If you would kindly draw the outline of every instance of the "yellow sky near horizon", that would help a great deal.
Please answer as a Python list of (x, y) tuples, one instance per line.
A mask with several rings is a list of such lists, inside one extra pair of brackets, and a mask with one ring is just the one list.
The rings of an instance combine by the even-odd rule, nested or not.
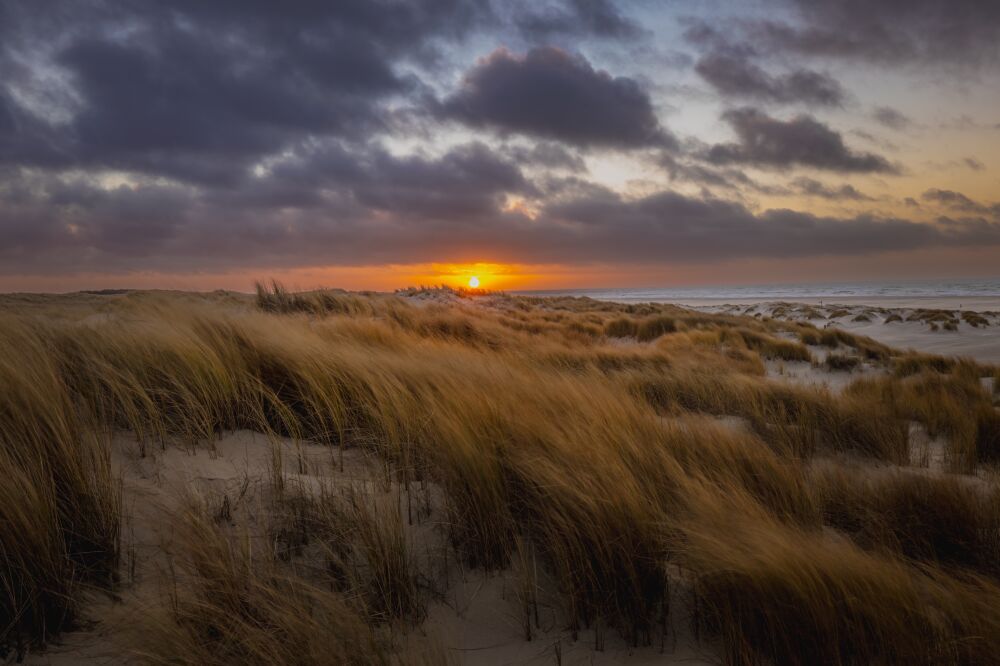
[(643, 288), (754, 284), (793, 284), (972, 278), (1000, 278), (995, 247), (974, 248), (940, 248), (855, 256), (827, 256), (810, 258), (764, 259), (744, 259), (706, 264), (673, 264), (649, 266), (612, 264), (558, 265), (499, 264), (494, 262), (312, 267), (285, 269), (257, 269), (179, 274), (152, 271), (108, 274), (93, 273), (37, 276), (14, 275), (0, 276), (0, 292), (42, 292), (56, 293), (95, 289), (123, 288), (204, 291), (221, 289), (252, 293), (255, 281), (276, 279), (292, 290), (324, 288), (387, 291), (414, 286), (467, 286), (470, 276), (479, 276), (481, 288), (489, 290), (559, 290), (597, 288)]

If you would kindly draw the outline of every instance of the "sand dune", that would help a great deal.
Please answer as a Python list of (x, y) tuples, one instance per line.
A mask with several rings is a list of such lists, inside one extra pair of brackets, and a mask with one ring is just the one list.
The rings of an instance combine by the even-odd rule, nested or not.
[(10, 633), (0, 637), (0, 650), (35, 664), (114, 663), (235, 664), (451, 664), (856, 663), (983, 664), (1000, 649), (995, 533), (1000, 523), (995, 473), (1000, 454), (995, 367), (897, 350), (827, 324), (840, 321), (890, 329), (898, 325), (994, 331), (995, 315), (863, 308), (833, 309), (787, 304), (728, 306), (719, 314), (666, 305), (605, 303), (588, 299), (523, 297), (446, 289), (405, 291), (394, 295), (327, 291), (298, 294), (263, 288), (256, 299), (232, 294), (114, 294), (104, 298), (8, 298), (0, 334), (0, 386), (17, 409), (0, 411), (1, 474), (13, 483), (0, 488), (0, 578), (15, 584), (19, 595), (0, 599)]
[[(795, 303), (750, 300), (724, 304), (700, 302), (684, 304), (700, 311), (768, 316), (784, 320), (808, 322), (822, 328), (835, 327), (872, 338), (893, 347), (943, 355), (964, 357), (987, 363), (1000, 363), (1000, 298), (938, 298), (880, 299), (870, 297), (863, 299), (813, 299)], [(946, 329), (943, 324), (950, 320), (954, 322), (954, 330)], [(975, 326), (969, 320), (977, 321)]]

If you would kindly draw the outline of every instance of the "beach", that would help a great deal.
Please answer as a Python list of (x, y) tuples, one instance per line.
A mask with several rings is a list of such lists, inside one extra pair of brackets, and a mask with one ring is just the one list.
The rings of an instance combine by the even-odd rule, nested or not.
[[(1000, 363), (1000, 297), (867, 297), (839, 299), (815, 298), (791, 303), (745, 299), (736, 302), (704, 299), (676, 303), (696, 310), (717, 313), (759, 315), (794, 321), (806, 321), (822, 328), (834, 327), (869, 337), (889, 346), (927, 353), (969, 358), (984, 363)], [(945, 321), (954, 321), (954, 330), (942, 326)], [(937, 325), (930, 319), (938, 318)]]
[[(872, 338), (889, 346), (927, 353), (963, 357), (986, 363), (1000, 363), (1000, 279), (978, 278), (972, 279), (872, 282), (654, 288), (583, 289), (531, 292), (539, 296), (580, 296), (621, 303), (666, 303), (710, 313), (741, 314), (810, 323), (820, 328), (835, 327)], [(954, 320), (954, 327), (942, 326), (948, 320)], [(931, 321), (936, 312), (938, 326)]]

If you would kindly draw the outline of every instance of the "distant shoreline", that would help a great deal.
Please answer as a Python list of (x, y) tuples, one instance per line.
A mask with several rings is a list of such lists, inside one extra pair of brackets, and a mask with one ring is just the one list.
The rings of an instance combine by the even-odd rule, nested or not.
[[(835, 327), (868, 337), (894, 347), (941, 355), (971, 358), (981, 363), (1000, 364), (1000, 297), (869, 297), (836, 299), (803, 299), (792, 301), (753, 299), (702, 299), (698, 302), (675, 303), (682, 306), (713, 313), (759, 315), (794, 321), (807, 321), (819, 327)], [(937, 316), (940, 325), (930, 323), (933, 318), (920, 310), (941, 310), (953, 314)], [(943, 324), (948, 318), (954, 322), (954, 330), (945, 329)], [(978, 318), (968, 313), (982, 314)]]
[(993, 296), (881, 296), (874, 295), (864, 296), (799, 297), (791, 298), (761, 297), (735, 298), (698, 298), (662, 300), (658, 299), (653, 302), (667, 302), (696, 307), (728, 304), (747, 305), (782, 302), (812, 305), (824, 305), (867, 306), (888, 308), (911, 309), (923, 308), (932, 309), (986, 311), (1000, 311), (1000, 294)]
[(600, 300), (628, 303), (646, 302), (669, 303), (698, 307), (730, 304), (747, 305), (775, 302), (856, 306), (861, 305), (890, 308), (920, 308), (986, 310), (1000, 311), (1000, 278), (927, 281), (790, 284), (726, 285), (691, 287), (637, 287), (518, 291), (514, 293), (531, 296), (584, 296)]

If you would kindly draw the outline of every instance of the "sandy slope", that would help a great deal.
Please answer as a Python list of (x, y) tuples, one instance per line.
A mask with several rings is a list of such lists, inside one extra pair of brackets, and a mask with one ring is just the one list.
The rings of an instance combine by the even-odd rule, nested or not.
[[(189, 447), (174, 444), (141, 452), (134, 439), (126, 435), (115, 438), (115, 462), (123, 479), (126, 523), (123, 529), (127, 561), (135, 561), (116, 597), (95, 593), (85, 606), (86, 618), (80, 630), (66, 634), (42, 653), (29, 655), (24, 663), (42, 666), (141, 663), (134, 655), (143, 648), (142, 634), (136, 634), (137, 620), (151, 614), (171, 585), (168, 575), (172, 537), (171, 516), (186, 498), (197, 496), (213, 507), (228, 496), (234, 527), (259, 530), (271, 478), (272, 446), (280, 452), (287, 486), (300, 489), (367, 486), (373, 494), (384, 493), (383, 470), (377, 461), (357, 448), (345, 450), (266, 437), (246, 430), (226, 434), (209, 446)], [(442, 578), (439, 569), (425, 621), (408, 630), (443, 645), (455, 664), (479, 666), (510, 664), (555, 664), (559, 655), (562, 664), (718, 664), (709, 644), (694, 642), (684, 617), (671, 618), (666, 641), (651, 647), (632, 649), (612, 629), (602, 633), (603, 650), (594, 650), (597, 637), (592, 629), (572, 635), (549, 581), (539, 581), (538, 626), (533, 627), (532, 641), (524, 640), (523, 607), (517, 595), (519, 573), (512, 569), (494, 573), (463, 569), (453, 558)], [(412, 557), (431, 571), (438, 565), (445, 540), (439, 526), (445, 515), (438, 493), (434, 493), (430, 516), (406, 528)]]

